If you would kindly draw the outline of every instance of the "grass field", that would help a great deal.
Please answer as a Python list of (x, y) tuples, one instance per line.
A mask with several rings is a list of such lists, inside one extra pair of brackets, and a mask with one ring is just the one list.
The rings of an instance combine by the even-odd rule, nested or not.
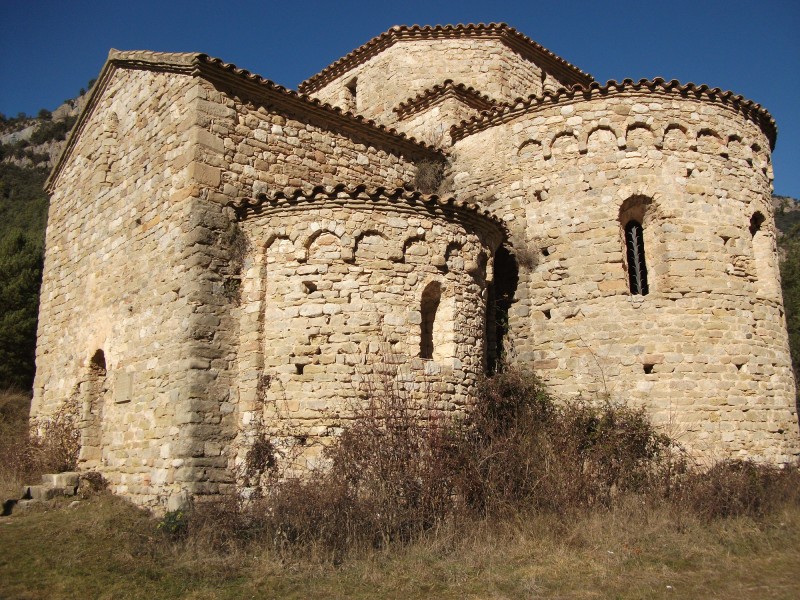
[(219, 552), (190, 541), (172, 539), (157, 530), (157, 521), (120, 499), (97, 495), (70, 508), (67, 500), (43, 510), (33, 510), (0, 519), (0, 598), (183, 598), (206, 599), (229, 598), (514, 598), (643, 598), (796, 599), (800, 593), (800, 507), (791, 506), (758, 520), (742, 517), (703, 523), (690, 516), (635, 505), (632, 501), (614, 510), (584, 513), (570, 517), (541, 516), (502, 525), (476, 521), (471, 528), (458, 527), (459, 533), (440, 531), (411, 545), (351, 557), (337, 565), (311, 558), (282, 559), (271, 550), (269, 540), (260, 540), (229, 552)]

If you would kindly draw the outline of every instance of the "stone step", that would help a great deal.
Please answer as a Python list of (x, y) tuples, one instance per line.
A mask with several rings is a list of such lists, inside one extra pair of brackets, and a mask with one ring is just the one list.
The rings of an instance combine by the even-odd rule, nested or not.
[(47, 501), (59, 495), (61, 491), (44, 485), (32, 485), (23, 487), (22, 500)]
[(68, 488), (77, 488), (80, 480), (80, 473), (76, 472), (61, 472), (63, 473), (47, 474), (42, 475), (42, 485), (54, 488), (59, 488), (63, 489)]
[(24, 510), (35, 504), (47, 501), (57, 497), (70, 497), (76, 495), (80, 481), (80, 472), (61, 472), (63, 473), (46, 474), (42, 475), (40, 484), (24, 486), (19, 500), (11, 498), (2, 504), (2, 516), (9, 516), (13, 512)]

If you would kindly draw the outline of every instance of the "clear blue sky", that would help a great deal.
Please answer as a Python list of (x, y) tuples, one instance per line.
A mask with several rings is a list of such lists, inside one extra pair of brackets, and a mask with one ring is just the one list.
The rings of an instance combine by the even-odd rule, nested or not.
[(203, 0), (54, 1), (0, 0), (0, 112), (9, 116), (57, 107), (64, 99), (72, 97), (98, 73), (110, 48), (205, 52), (291, 87), (394, 24), (436, 24), (505, 21), (602, 82), (610, 79), (661, 77), (730, 89), (765, 106), (777, 120), (779, 131), (775, 155), (775, 193), (800, 197), (800, 0), (617, 0), (526, 0), (515, 2), (499, 0), (446, 2), (407, 0), (387, 2), (234, 0), (214, 2)]

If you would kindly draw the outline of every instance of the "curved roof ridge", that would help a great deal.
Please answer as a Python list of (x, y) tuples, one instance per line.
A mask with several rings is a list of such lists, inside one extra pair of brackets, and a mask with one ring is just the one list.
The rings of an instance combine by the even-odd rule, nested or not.
[(301, 83), (297, 89), (303, 93), (309, 93), (317, 90), (333, 79), (370, 58), (401, 39), (455, 37), (471, 35), (499, 37), (511, 46), (524, 46), (544, 59), (559, 66), (577, 82), (589, 83), (594, 80), (592, 76), (540, 45), (529, 37), (503, 22), (425, 26), (416, 25), (410, 26), (394, 26), (363, 44)]
[(487, 110), (501, 103), (475, 88), (462, 83), (457, 84), (451, 79), (446, 79), (443, 83), (427, 88), (415, 96), (411, 97), (397, 105), (392, 111), (401, 116), (415, 112), (431, 104), (437, 99), (449, 93), (456, 95), (461, 98), (468, 104), (476, 109)]
[(668, 81), (661, 77), (650, 79), (641, 79), (637, 81), (627, 78), (621, 81), (611, 80), (602, 85), (596, 81), (586, 86), (576, 85), (569, 88), (560, 88), (554, 91), (547, 91), (540, 95), (530, 95), (526, 98), (518, 98), (513, 101), (504, 103), (451, 127), (450, 132), (454, 140), (461, 139), (471, 134), (524, 113), (532, 107), (572, 99), (576, 96), (582, 96), (587, 99), (594, 94), (603, 94), (633, 90), (638, 91), (644, 89), (654, 92), (692, 94), (712, 100), (720, 100), (741, 110), (745, 117), (750, 118), (760, 126), (774, 149), (777, 133), (777, 126), (773, 117), (763, 106), (731, 91), (725, 91), (718, 87), (712, 88), (706, 84), (682, 83), (675, 79)]
[(428, 194), (406, 187), (386, 187), (382, 186), (368, 187), (363, 184), (355, 184), (351, 185), (340, 183), (326, 186), (319, 185), (308, 188), (294, 188), (289, 191), (281, 190), (269, 194), (261, 193), (254, 196), (237, 198), (226, 203), (227, 207), (233, 208), (240, 217), (244, 217), (247, 213), (257, 210), (265, 205), (273, 206), (295, 204), (302, 202), (310, 202), (320, 199), (354, 198), (374, 200), (403, 201), (410, 203), (422, 202), (426, 204), (452, 208), (462, 212), (474, 214), (487, 219), (504, 229), (502, 220), (491, 212), (478, 204), (458, 199), (453, 196), (441, 196), (434, 194)]

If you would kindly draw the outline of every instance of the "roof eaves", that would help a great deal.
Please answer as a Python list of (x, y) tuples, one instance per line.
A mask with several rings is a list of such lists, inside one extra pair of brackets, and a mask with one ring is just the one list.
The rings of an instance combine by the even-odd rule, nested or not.
[(626, 79), (620, 82), (611, 79), (604, 85), (594, 82), (587, 86), (574, 86), (570, 88), (561, 88), (553, 92), (548, 91), (541, 95), (531, 95), (526, 98), (518, 98), (511, 102), (501, 104), (490, 110), (451, 127), (450, 132), (454, 141), (458, 140), (497, 124), (506, 122), (534, 108), (547, 104), (557, 104), (562, 101), (571, 100), (578, 96), (589, 99), (596, 95), (646, 90), (651, 92), (672, 93), (717, 101), (730, 105), (759, 126), (767, 137), (773, 150), (777, 135), (777, 125), (769, 112), (759, 104), (731, 91), (725, 91), (718, 87), (712, 88), (705, 84), (697, 85), (693, 83), (682, 84), (675, 79), (668, 81), (658, 77), (652, 80), (644, 79), (637, 81)]
[(383, 142), (414, 154), (435, 155), (440, 158), (445, 157), (442, 150), (403, 133), (353, 113), (311, 97), (291, 90), (230, 63), (226, 63), (220, 59), (201, 54), (198, 58), (199, 64), (199, 73), (208, 79), (213, 79), (215, 74), (221, 74), (231, 81), (249, 84), (253, 90), (258, 90), (270, 94), (273, 100), (277, 100), (296, 109), (311, 111), (355, 128)]
[(408, 136), (392, 128), (388, 128), (373, 121), (288, 89), (258, 75), (203, 53), (167, 53), (147, 51), (122, 51), (111, 49), (87, 101), (66, 141), (65, 145), (45, 183), (45, 191), (50, 194), (66, 160), (82, 132), (88, 116), (94, 109), (114, 71), (118, 68), (144, 69), (198, 75), (210, 80), (220, 74), (229, 81), (247, 84), (260, 91), (298, 107), (313, 111), (347, 124), (388, 145), (414, 155), (425, 155), (443, 158), (444, 154), (442, 150)]
[(443, 197), (433, 194), (426, 194), (416, 190), (401, 187), (393, 188), (381, 187), (369, 188), (363, 184), (350, 186), (341, 183), (333, 186), (316, 186), (310, 189), (296, 189), (289, 193), (278, 191), (272, 194), (259, 194), (254, 197), (236, 198), (225, 206), (232, 207), (241, 221), (249, 215), (262, 212), (264, 208), (295, 205), (302, 202), (312, 202), (316, 200), (350, 199), (385, 200), (394, 202), (401, 201), (411, 204), (421, 203), (428, 206), (448, 209), (478, 218), (495, 226), (505, 237), (507, 233), (503, 221), (489, 210), (484, 209), (480, 205), (451, 197)]
[(121, 51), (112, 48), (96, 80), (89, 93), (89, 97), (83, 109), (79, 114), (62, 150), (44, 185), (46, 193), (52, 193), (54, 186), (67, 158), (72, 151), (84, 127), (88, 117), (95, 108), (115, 70), (120, 67), (130, 67), (134, 68), (186, 73), (190, 74), (194, 72), (199, 53), (166, 53), (147, 51)]
[(366, 61), (386, 48), (403, 39), (417, 39), (473, 36), (482, 37), (496, 37), (530, 60), (546, 63), (554, 73), (566, 79), (565, 83), (576, 84), (588, 84), (594, 81), (593, 77), (542, 46), (524, 34), (504, 23), (472, 24), (425, 26), (395, 26), (370, 40), (301, 83), (298, 88), (301, 93), (310, 93), (319, 89), (334, 79)]
[(473, 88), (461, 83), (457, 84), (449, 79), (443, 82), (425, 90), (416, 96), (409, 98), (393, 109), (401, 120), (405, 119), (449, 97), (455, 97), (468, 106), (480, 111), (485, 111), (497, 106), (499, 102)]

